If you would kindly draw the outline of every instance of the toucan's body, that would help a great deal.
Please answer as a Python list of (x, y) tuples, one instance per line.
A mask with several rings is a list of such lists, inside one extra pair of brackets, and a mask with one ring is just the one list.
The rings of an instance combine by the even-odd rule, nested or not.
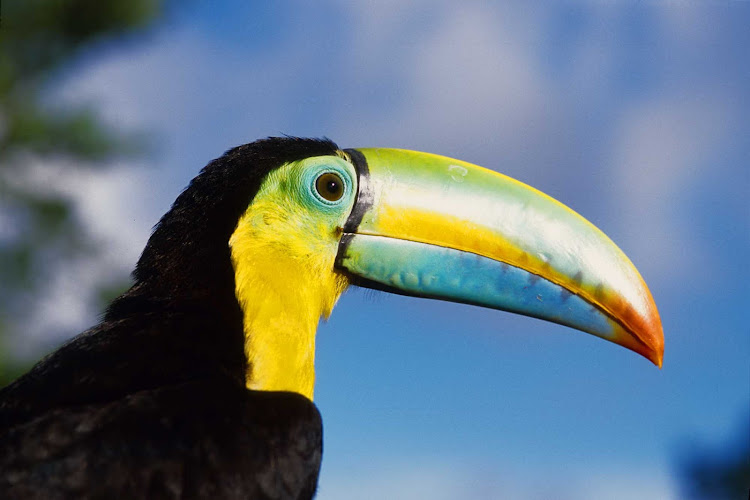
[(349, 284), (509, 310), (558, 322), (607, 338), (640, 353), (660, 365), (663, 347), (662, 329), (651, 296), (634, 267), (606, 237), (569, 209), (520, 183), (457, 160), (396, 150), (340, 150), (330, 141), (286, 138), (260, 141), (233, 149), (207, 166), (176, 201), (157, 226), (137, 266), (134, 286), (111, 305), (102, 323), (70, 341), (0, 392), (0, 498), (310, 498), (315, 492), (322, 451), (322, 424), (313, 402), (315, 328)]

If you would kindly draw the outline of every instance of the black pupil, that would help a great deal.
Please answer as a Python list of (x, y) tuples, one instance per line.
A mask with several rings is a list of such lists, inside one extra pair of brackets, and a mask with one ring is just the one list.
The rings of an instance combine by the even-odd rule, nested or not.
[(341, 179), (338, 175), (331, 173), (325, 173), (318, 178), (316, 182), (316, 189), (321, 196), (327, 200), (332, 201), (338, 201), (343, 195), (343, 183)]

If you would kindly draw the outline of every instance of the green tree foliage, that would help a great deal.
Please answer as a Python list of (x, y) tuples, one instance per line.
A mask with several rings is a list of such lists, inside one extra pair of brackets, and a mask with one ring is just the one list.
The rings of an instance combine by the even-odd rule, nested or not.
[(49, 90), (67, 72), (74, 71), (81, 60), (128, 37), (138, 36), (160, 17), (164, 0), (0, 0), (0, 173), (0, 386), (5, 385), (27, 367), (29, 360), (16, 360), (8, 347), (10, 337), (20, 338), (25, 320), (33, 313), (33, 305), (56, 267), (72, 259), (95, 251), (91, 239), (73, 211), (72, 199), (49, 187), (24, 181), (32, 167), (44, 169), (54, 163), (56, 168), (104, 168), (114, 156), (136, 153), (139, 141), (106, 125), (91, 107), (66, 107), (50, 101)]

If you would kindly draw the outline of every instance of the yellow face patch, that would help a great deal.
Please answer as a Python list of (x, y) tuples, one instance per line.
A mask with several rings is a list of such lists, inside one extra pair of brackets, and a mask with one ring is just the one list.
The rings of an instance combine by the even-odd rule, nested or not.
[(347, 278), (333, 270), (342, 228), (352, 208), (356, 191), (356, 174), (352, 165), (340, 157), (327, 156), (311, 158), (283, 165), (269, 174), (238, 224), (229, 242), (235, 272), (236, 296), (244, 312), (245, 350), (249, 363), (246, 384), (249, 389), (274, 391), (279, 390), (298, 392), (312, 400), (315, 376), (314, 367), (316, 329), (320, 318), (329, 316), (338, 298), (348, 286)]

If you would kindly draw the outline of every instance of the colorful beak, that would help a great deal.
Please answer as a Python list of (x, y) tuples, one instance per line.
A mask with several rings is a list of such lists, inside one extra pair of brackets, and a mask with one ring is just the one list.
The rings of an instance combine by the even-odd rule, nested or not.
[(661, 366), (663, 353), (663, 332), (658, 312), (648, 288), (632, 263), (606, 235), (570, 208), (527, 185), (496, 172), (458, 160), (425, 153), (390, 149), (345, 150), (355, 165), (359, 177), (357, 201), (346, 224), (338, 251), (337, 266), (354, 276), (354, 284), (403, 294), (460, 302), (527, 315), (570, 326), (627, 347)]

